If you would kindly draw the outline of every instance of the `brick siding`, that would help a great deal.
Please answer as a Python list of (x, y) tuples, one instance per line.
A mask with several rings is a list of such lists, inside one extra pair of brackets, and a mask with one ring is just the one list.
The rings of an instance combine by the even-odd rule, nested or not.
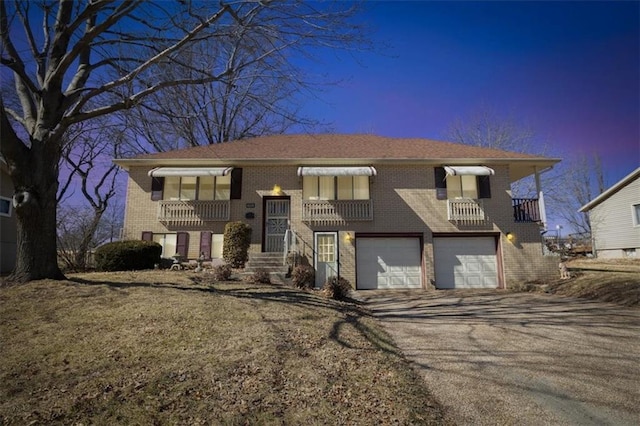
[[(500, 235), (498, 254), (501, 258), (503, 269), (502, 281), (508, 286), (519, 282), (547, 278), (557, 273), (557, 259), (543, 257), (539, 226), (534, 223), (515, 223), (513, 219), (510, 194), (508, 167), (487, 165), (497, 172), (491, 178), (491, 199), (483, 199), (489, 225), (459, 226), (447, 220), (447, 200), (437, 200), (433, 167), (418, 164), (408, 165), (376, 165), (377, 175), (370, 178), (370, 196), (373, 201), (373, 220), (328, 226), (319, 226), (302, 222), (302, 178), (297, 176), (297, 165), (261, 166), (243, 166), (242, 200), (231, 200), (230, 221), (244, 221), (252, 226), (252, 251), (262, 251), (263, 198), (271, 195), (274, 185), (279, 185), (283, 193), (291, 198), (291, 226), (306, 243), (298, 247), (312, 262), (313, 231), (339, 231), (339, 249), (340, 273), (355, 286), (356, 279), (355, 254), (356, 240), (345, 240), (346, 233), (353, 235), (358, 233), (421, 234), (424, 242), (423, 261), (425, 268), (424, 288), (429, 288), (434, 276), (433, 236), (440, 234), (465, 233)], [(130, 167), (125, 218), (125, 239), (140, 239), (143, 231), (162, 233), (185, 231), (190, 233), (189, 258), (197, 258), (199, 249), (199, 235), (201, 231), (210, 231), (217, 234), (223, 233), (225, 222), (210, 222), (203, 226), (176, 229), (165, 226), (157, 220), (157, 202), (151, 200), (151, 179), (148, 175), (149, 168)], [(508, 231), (515, 235), (514, 241), (508, 241), (505, 236)], [(254, 219), (245, 219), (245, 213), (254, 213)]]

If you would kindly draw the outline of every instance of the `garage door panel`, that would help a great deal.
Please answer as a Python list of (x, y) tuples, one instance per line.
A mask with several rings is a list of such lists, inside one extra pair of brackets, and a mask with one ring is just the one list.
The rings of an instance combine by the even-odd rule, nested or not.
[(378, 288), (382, 289), (395, 288), (421, 288), (421, 259), (420, 240), (416, 238), (399, 238), (357, 238), (356, 243), (357, 251), (356, 255), (357, 285), (357, 289), (369, 289)]
[(435, 279), (437, 288), (447, 289), (452, 288), (498, 288), (498, 273), (495, 241), (494, 237), (451, 237), (449, 238), (434, 238)]

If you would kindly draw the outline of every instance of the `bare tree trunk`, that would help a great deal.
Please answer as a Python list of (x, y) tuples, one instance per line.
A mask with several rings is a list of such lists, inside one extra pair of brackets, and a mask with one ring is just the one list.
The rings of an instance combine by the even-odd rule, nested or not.
[(65, 279), (58, 266), (56, 244), (56, 214), (58, 179), (58, 168), (59, 154), (55, 154), (55, 149), (51, 149), (52, 144), (37, 143), (32, 145), (32, 150), (50, 151), (39, 153), (30, 153), (29, 167), (10, 167), (12, 179), (14, 183), (15, 191), (13, 201), (18, 224), (17, 229), (17, 238), (16, 265), (8, 280), (15, 282), (24, 282), (40, 279)]

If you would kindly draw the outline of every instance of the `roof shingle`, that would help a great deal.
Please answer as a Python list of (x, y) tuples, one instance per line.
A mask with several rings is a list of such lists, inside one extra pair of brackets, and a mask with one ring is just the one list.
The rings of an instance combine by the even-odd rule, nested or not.
[(261, 159), (282, 160), (305, 159), (366, 159), (405, 160), (466, 158), (517, 159), (541, 159), (545, 157), (495, 149), (417, 138), (394, 138), (363, 134), (289, 134), (267, 136), (151, 154), (144, 154), (132, 158), (137, 160), (172, 159), (233, 159), (242, 160)]

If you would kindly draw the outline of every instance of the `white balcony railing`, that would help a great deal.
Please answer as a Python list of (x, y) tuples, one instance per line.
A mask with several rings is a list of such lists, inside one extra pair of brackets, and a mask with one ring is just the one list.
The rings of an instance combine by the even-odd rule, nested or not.
[(373, 205), (372, 200), (303, 200), (302, 205), (302, 220), (306, 222), (311, 222), (315, 224), (336, 224), (345, 223), (351, 221), (369, 221), (373, 220)]
[(448, 220), (451, 221), (462, 224), (484, 224), (487, 218), (486, 217), (482, 200), (478, 199), (471, 199), (464, 198), (460, 199), (448, 199)]
[(158, 202), (158, 220), (164, 224), (176, 226), (194, 226), (203, 224), (204, 222), (215, 221), (228, 221), (230, 212), (230, 200), (213, 201), (191, 200), (164, 200)]

